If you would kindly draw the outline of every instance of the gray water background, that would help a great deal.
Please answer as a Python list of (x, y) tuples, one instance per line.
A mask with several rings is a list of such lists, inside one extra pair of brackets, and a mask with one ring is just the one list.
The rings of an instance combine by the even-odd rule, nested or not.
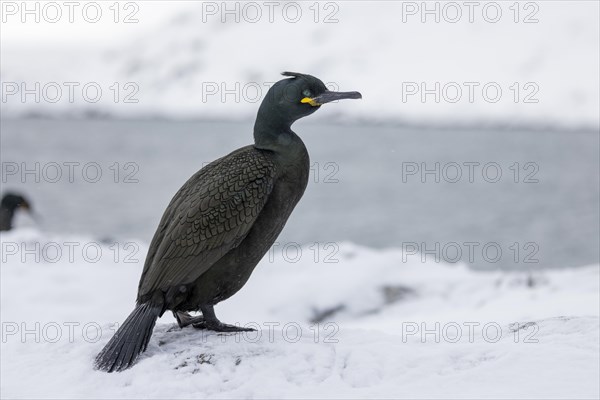
[[(304, 196), (277, 242), (321, 245), (347, 241), (374, 248), (413, 248), (434, 250), (425, 260), (432, 261), (438, 255), (455, 260), (456, 248), (462, 251), (461, 259), (476, 268), (528, 269), (579, 266), (599, 262), (599, 136), (597, 131), (564, 131), (485, 129), (431, 129), (389, 125), (350, 125), (300, 121), (293, 128), (304, 140), (311, 156), (311, 180)], [(179, 187), (204, 164), (252, 142), (252, 122), (203, 122), (23, 119), (1, 121), (2, 191), (13, 190), (27, 194), (42, 219), (41, 228), (47, 231), (91, 235), (109, 240), (139, 239), (149, 243), (165, 207)], [(439, 182), (433, 174), (402, 175), (411, 167), (434, 169), (437, 162), (440, 167)], [(473, 182), (469, 182), (468, 163), (476, 163)], [(40, 171), (22, 176), (23, 167), (34, 169), (37, 162)], [(73, 167), (73, 182), (69, 182), (69, 162), (80, 163)], [(98, 165), (103, 175), (96, 183), (91, 183), (96, 174)], [(17, 163), (19, 170), (16, 175), (6, 175)], [(456, 183), (456, 164), (461, 168), (462, 176)], [(61, 176), (56, 183), (56, 166), (61, 166)], [(494, 183), (498, 165), (503, 176)], [(472, 263), (467, 255), (470, 248), (474, 249)], [(499, 259), (494, 252), (498, 247), (503, 251)], [(519, 163), (519, 175), (515, 178), (515, 163)], [(482, 167), (487, 164), (489, 168), (484, 176)], [(85, 177), (82, 167), (89, 164)], [(19, 223), (30, 223), (25, 217)]]

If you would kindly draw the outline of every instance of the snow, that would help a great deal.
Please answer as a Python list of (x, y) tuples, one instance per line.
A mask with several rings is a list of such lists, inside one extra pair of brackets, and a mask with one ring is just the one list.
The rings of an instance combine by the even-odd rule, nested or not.
[[(597, 128), (600, 124), (598, 116), (600, 79), (598, 2), (580, 1), (519, 2), (520, 13), (515, 24), (514, 2), (498, 2), (503, 17), (493, 24), (484, 17), (482, 2), (470, 22), (466, 2), (452, 2), (460, 7), (463, 17), (454, 24), (447, 12), (440, 11), (438, 23), (433, 15), (407, 14), (407, 3), (420, 7), (421, 2), (386, 2), (342, 1), (331, 2), (338, 10), (322, 9), (315, 24), (313, 2), (300, 3), (303, 17), (296, 23), (287, 22), (281, 14), (276, 14), (272, 23), (265, 17), (253, 23), (250, 15), (240, 10), (237, 23), (234, 15), (209, 15), (199, 2), (178, 4), (179, 16), (170, 11), (162, 24), (140, 21), (126, 29), (119, 25), (120, 38), (109, 40), (98, 30), (96, 40), (89, 40), (86, 46), (53, 45), (44, 39), (36, 48), (34, 42), (19, 47), (19, 35), (10, 28), (19, 24), (11, 20), (6, 23), (0, 76), (4, 83), (25, 83), (27, 88), (56, 82), (64, 94), (56, 104), (42, 99), (38, 104), (30, 94), (23, 103), (19, 92), (2, 101), (5, 116), (40, 114), (59, 116), (111, 115), (125, 118), (146, 117), (213, 119), (252, 119), (270, 84), (281, 78), (279, 72), (289, 70), (314, 74), (335, 89), (362, 91), (363, 100), (330, 106), (314, 117), (377, 121), (397, 121), (429, 125), (466, 124), (536, 125), (571, 128)], [(103, 91), (98, 102), (85, 101), (81, 92), (87, 83), (94, 83)], [(79, 83), (71, 103), (64, 82)], [(324, 23), (324, 17), (333, 11), (337, 23)], [(51, 35), (53, 30), (36, 27), (39, 36)], [(422, 98), (423, 90), (433, 90), (437, 85), (438, 101), (433, 93)], [(144, 2), (142, 12), (161, 2)], [(79, 25), (60, 25), (65, 30), (76, 30)], [(123, 102), (128, 93), (136, 103)], [(115, 82), (119, 88), (119, 99), (115, 101)], [(523, 22), (528, 15), (532, 16), (530, 23)], [(430, 8), (441, 2), (429, 2)]]
[[(2, 323), (1, 396), (5, 398), (403, 398), (599, 398), (600, 265), (554, 270), (542, 268), (515, 272), (493, 271), (477, 272), (463, 266), (404, 258), (399, 249), (376, 250), (340, 242), (332, 252), (318, 253), (306, 246), (298, 254), (296, 246), (278, 246), (264, 257), (246, 286), (237, 295), (215, 307), (223, 322), (259, 327), (259, 331), (236, 335), (223, 335), (177, 327), (171, 314), (159, 319), (147, 351), (132, 369), (114, 375), (92, 370), (92, 360), (114, 332), (114, 324), (122, 322), (131, 311), (147, 245), (134, 240), (121, 242), (117, 246), (80, 235), (57, 235), (26, 228), (0, 234), (2, 253), (1, 282), (1, 317)], [(139, 246), (136, 251), (123, 247), (128, 243)]]

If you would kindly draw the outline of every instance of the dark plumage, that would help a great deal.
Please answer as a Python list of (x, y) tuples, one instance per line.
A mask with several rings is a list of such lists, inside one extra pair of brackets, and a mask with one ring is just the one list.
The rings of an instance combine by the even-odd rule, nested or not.
[[(302, 141), (291, 129), (293, 122), (316, 111), (321, 104), (345, 98), (362, 98), (359, 92), (330, 92), (320, 80), (310, 75), (284, 72), (290, 78), (279, 81), (268, 92), (259, 109), (254, 129), (255, 142), (211, 163), (192, 176), (175, 195), (166, 209), (151, 243), (139, 284), (136, 307), (96, 359), (95, 367), (109, 372), (122, 370), (131, 366), (148, 344), (156, 319), (167, 310), (172, 310), (181, 328), (190, 324), (197, 328), (226, 332), (240, 331), (244, 329), (222, 323), (216, 318), (213, 306), (235, 294), (247, 281), (255, 267), (279, 235), (293, 209), (304, 193), (309, 177), (309, 155)], [(188, 311), (202, 311), (202, 317), (192, 317)]]
[(8, 231), (12, 229), (12, 223), (16, 210), (20, 209), (25, 210), (31, 212), (31, 206), (29, 202), (22, 196), (18, 194), (12, 193), (6, 193), (2, 199), (0, 205), (0, 231)]

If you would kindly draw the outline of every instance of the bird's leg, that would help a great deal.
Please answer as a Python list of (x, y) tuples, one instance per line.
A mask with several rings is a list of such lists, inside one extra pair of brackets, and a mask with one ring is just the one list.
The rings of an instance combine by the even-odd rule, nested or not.
[(176, 319), (178, 324), (180, 328), (183, 328), (187, 326), (199, 323), (205, 320), (203, 316), (195, 316), (195, 317), (186, 312), (180, 311), (174, 311), (173, 314)]
[(201, 329), (209, 330), (217, 332), (232, 332), (251, 331), (255, 330), (251, 328), (243, 328), (238, 326), (226, 324), (223, 323), (218, 320), (215, 314), (213, 306), (200, 306), (203, 316), (203, 320), (197, 323), (193, 323), (194, 328)]

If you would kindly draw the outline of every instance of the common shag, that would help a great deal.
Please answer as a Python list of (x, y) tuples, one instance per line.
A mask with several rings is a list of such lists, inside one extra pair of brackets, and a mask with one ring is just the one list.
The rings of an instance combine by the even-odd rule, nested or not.
[[(138, 288), (136, 307), (95, 359), (95, 368), (109, 372), (119, 371), (130, 367), (147, 347), (156, 319), (168, 310), (172, 311), (180, 327), (188, 326), (220, 332), (251, 330), (220, 322), (215, 315), (214, 305), (230, 297), (243, 287), (257, 264), (272, 245), (283, 228), (292, 211), (304, 193), (309, 178), (309, 155), (303, 142), (290, 128), (296, 120), (314, 113), (322, 104), (341, 99), (358, 99), (362, 97), (358, 92), (330, 92), (321, 80), (306, 74), (283, 72), (288, 77), (272, 85), (259, 108), (254, 128), (254, 144), (239, 149), (207, 165), (191, 177), (176, 193), (164, 213), (149, 248)], [(189, 311), (201, 311), (201, 316), (192, 317)]]
[(26, 211), (31, 212), (31, 206), (29, 202), (21, 195), (13, 193), (6, 193), (3, 197), (0, 203), (0, 231), (8, 231), (12, 229), (12, 222), (16, 211), (20, 209)]

